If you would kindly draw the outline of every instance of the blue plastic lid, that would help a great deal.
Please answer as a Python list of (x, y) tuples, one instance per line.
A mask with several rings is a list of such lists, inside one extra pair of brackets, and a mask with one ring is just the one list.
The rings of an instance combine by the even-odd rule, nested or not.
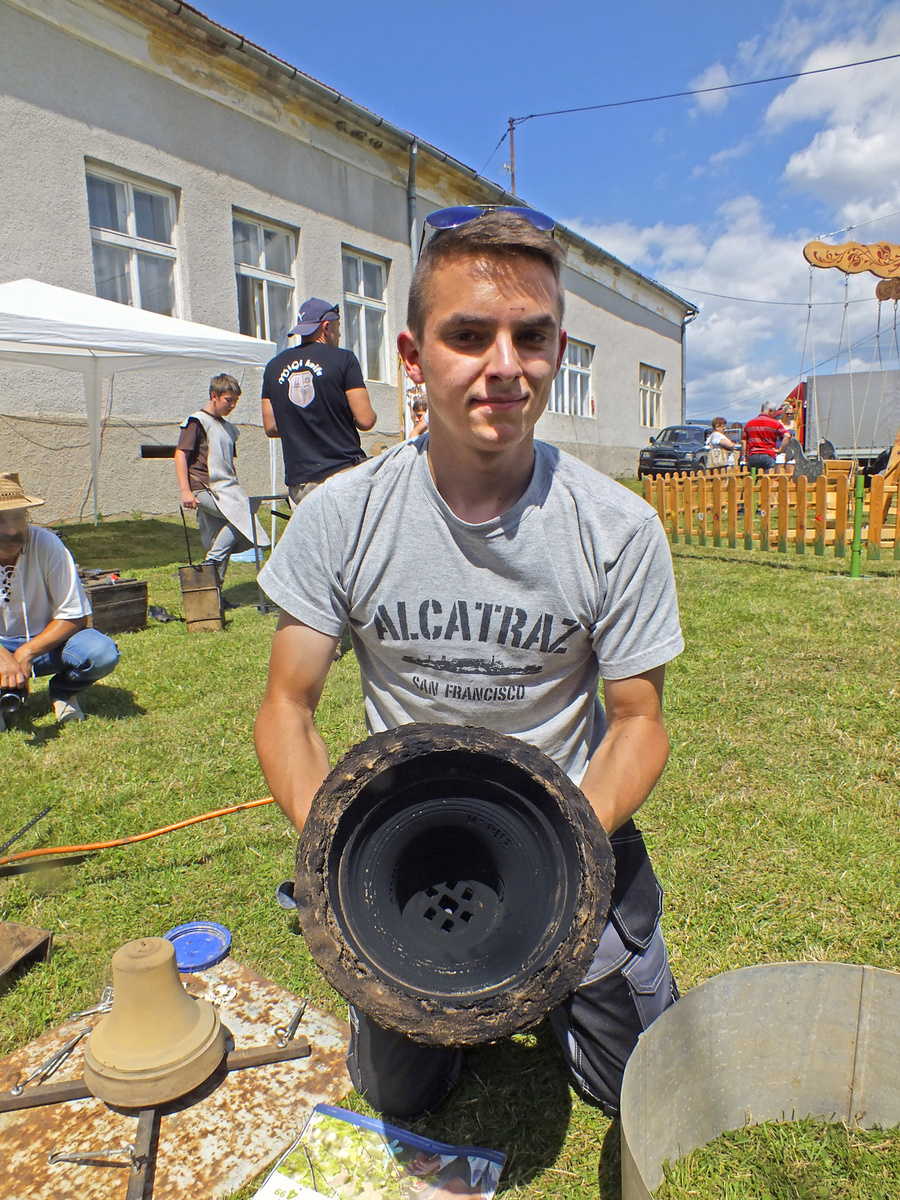
[(208, 968), (219, 962), (228, 954), (231, 943), (231, 933), (223, 925), (209, 921), (194, 921), (175, 927), (167, 932), (163, 937), (174, 944), (177, 968), (181, 972), (194, 972)]

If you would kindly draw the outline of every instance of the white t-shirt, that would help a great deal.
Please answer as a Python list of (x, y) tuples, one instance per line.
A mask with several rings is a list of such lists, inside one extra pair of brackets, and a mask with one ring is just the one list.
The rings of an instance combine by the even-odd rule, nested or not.
[(59, 538), (49, 530), (29, 525), (29, 536), (12, 571), (6, 579), (0, 577), (0, 636), (15, 638), (30, 638), (41, 632), (54, 619), (76, 620), (91, 613), (91, 605), (78, 577), (74, 560)]
[(360, 668), (368, 726), (372, 733), (416, 721), (482, 726), (521, 738), (546, 752), (578, 783), (606, 727), (597, 692), (599, 679), (624, 679), (668, 662), (683, 649), (669, 549), (656, 512), (635, 494), (553, 447), (537, 442), (534, 477), (520, 501), (499, 518), (473, 526), (455, 517), (435, 488), (427, 463), (427, 435), (328, 480), (299, 505), (259, 580), (272, 600), (290, 615), (321, 632), (337, 636), (348, 621)]

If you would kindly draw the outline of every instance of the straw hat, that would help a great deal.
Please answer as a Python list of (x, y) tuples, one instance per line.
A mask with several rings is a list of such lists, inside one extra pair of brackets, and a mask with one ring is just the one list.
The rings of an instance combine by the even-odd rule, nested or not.
[(39, 506), (45, 503), (43, 499), (27, 495), (22, 488), (18, 473), (8, 472), (0, 472), (0, 510), (7, 510)]

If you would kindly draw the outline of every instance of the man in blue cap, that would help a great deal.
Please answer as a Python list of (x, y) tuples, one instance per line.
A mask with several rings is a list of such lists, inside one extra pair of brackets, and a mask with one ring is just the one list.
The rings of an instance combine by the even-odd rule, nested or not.
[(351, 351), (340, 348), (340, 318), (337, 306), (315, 297), (304, 302), (290, 336), (301, 336), (300, 346), (286, 349), (270, 361), (265, 370), (262, 392), (263, 425), (268, 436), (282, 440), (285, 477), (293, 505), (324, 480), (366, 459), (358, 432), (372, 430), (376, 421), (358, 359)]

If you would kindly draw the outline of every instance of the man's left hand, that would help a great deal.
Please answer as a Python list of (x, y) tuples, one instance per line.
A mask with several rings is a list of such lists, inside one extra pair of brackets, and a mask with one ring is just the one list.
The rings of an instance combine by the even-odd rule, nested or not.
[(669, 743), (662, 716), (662, 697), (666, 667), (662, 666), (636, 676), (618, 680), (604, 680), (603, 687), (607, 724), (605, 736), (592, 757), (581, 783), (581, 788), (602, 824), (610, 836), (637, 812), (662, 773), (668, 757)]
[(27, 680), (31, 677), (33, 660), (36, 656), (27, 643), (25, 643), (13, 652), (13, 656), (19, 664)]
[(17, 655), (8, 651), (0, 643), (0, 689), (19, 689), (23, 687), (28, 677), (22, 667)]

